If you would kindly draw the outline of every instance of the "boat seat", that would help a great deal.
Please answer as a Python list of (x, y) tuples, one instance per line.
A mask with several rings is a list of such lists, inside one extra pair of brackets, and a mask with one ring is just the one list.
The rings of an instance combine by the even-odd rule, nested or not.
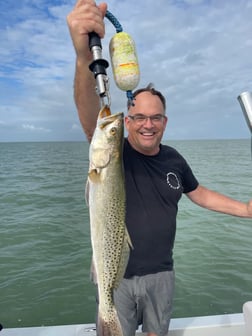
[(246, 332), (247, 330), (247, 335), (251, 336), (252, 334), (252, 301), (247, 301), (249, 302), (244, 303), (243, 308), (243, 313), (245, 322)]

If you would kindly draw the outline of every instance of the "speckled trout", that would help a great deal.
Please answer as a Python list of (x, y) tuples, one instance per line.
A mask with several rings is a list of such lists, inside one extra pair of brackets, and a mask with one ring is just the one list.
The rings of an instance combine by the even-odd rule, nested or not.
[(100, 112), (98, 116), (96, 128), (90, 145), (89, 156), (89, 166), (87, 195), (89, 207), (91, 234), (91, 239), (93, 254), (93, 269), (98, 286), (99, 304), (97, 331), (98, 335), (123, 336), (121, 327), (113, 301), (113, 289), (117, 287), (124, 274), (128, 259), (131, 242), (125, 224), (125, 192), (122, 155), (123, 151), (123, 113), (111, 114), (109, 107), (104, 107)]

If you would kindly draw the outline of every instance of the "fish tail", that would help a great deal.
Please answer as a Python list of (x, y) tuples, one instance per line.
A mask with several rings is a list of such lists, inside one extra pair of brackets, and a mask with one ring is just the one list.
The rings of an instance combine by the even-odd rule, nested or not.
[(113, 307), (110, 311), (109, 316), (107, 317), (103, 317), (101, 313), (99, 311), (98, 319), (97, 332), (97, 336), (123, 336), (123, 334), (121, 326), (118, 315), (115, 308)]

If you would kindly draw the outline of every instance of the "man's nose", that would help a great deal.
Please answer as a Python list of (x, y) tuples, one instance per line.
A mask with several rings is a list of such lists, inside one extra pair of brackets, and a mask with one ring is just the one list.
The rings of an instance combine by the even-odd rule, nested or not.
[(153, 122), (151, 118), (152, 117), (146, 117), (144, 121), (144, 126), (147, 127), (152, 127), (154, 123)]

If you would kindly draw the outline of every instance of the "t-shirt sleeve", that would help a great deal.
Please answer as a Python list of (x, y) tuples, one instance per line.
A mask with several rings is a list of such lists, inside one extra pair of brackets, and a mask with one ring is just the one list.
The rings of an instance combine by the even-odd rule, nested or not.
[(192, 191), (196, 189), (198, 187), (199, 183), (195, 176), (194, 175), (191, 168), (190, 167), (187, 163), (186, 161), (185, 164), (183, 178), (183, 193), (187, 193)]

